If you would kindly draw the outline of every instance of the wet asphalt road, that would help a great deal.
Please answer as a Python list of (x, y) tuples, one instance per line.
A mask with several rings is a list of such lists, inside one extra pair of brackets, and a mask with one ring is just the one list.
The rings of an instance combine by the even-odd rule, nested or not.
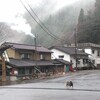
[[(0, 86), (0, 100), (100, 100), (100, 70), (92, 70), (90, 71), (83, 71), (72, 73), (70, 73), (63, 77), (47, 80), (46, 80), (39, 82), (23, 84), (14, 85), (6, 86)], [(65, 82), (70, 80), (73, 81), (74, 85), (74, 87), (72, 88), (67, 88), (65, 84), (67, 83)]]

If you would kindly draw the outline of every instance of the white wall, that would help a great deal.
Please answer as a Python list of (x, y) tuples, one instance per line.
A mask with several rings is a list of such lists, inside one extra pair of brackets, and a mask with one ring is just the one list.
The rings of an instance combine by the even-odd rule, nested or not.
[(89, 57), (91, 60), (95, 60), (95, 66), (97, 66), (97, 64), (100, 64), (100, 57), (98, 57), (98, 50), (97, 49), (93, 49), (94, 51), (94, 55), (92, 52), (92, 48), (87, 48), (89, 49), (85, 49), (85, 52), (89, 54), (90, 54)]
[(95, 61), (94, 65), (97, 66), (96, 59), (97, 52), (98, 51), (94, 50), (94, 55), (92, 52), (92, 48), (87, 48), (84, 50), (86, 51), (84, 52), (89, 54), (89, 58), (92, 60), (96, 60)]
[(72, 57), (71, 57), (73, 69), (74, 68), (76, 67), (76, 60)]
[(94, 52), (93, 56), (95, 59), (95, 64), (97, 67), (97, 64), (100, 64), (100, 56), (98, 56), (98, 50), (95, 50), (95, 54)]
[(97, 64), (100, 64), (100, 58), (97, 58), (96, 61)]
[[(76, 66), (76, 62), (75, 58), (72, 58), (74, 57), (69, 55), (69, 54), (63, 52), (56, 49), (51, 49), (52, 53), (53, 51), (52, 58), (53, 59), (59, 59), (59, 55), (64, 55), (64, 58), (63, 59), (70, 62), (72, 60), (73, 65), (72, 65), (74, 69)], [(77, 64), (77, 67), (84, 67), (83, 63), (83, 59), (80, 59), (80, 64)]]
[(66, 53), (60, 51), (56, 49), (51, 49), (52, 53), (53, 51), (52, 55), (52, 59), (59, 59), (60, 54), (61, 55), (64, 55), (64, 58), (63, 59), (70, 62), (71, 58), (70, 60), (70, 55)]
[(85, 51), (85, 53), (92, 54), (92, 52), (91, 48), (86, 48)]
[[(80, 59), (80, 63), (78, 64), (77, 65), (78, 68), (85, 67), (86, 66), (87, 68), (87, 64), (83, 64), (83, 59)], [(71, 58), (73, 65), (72, 65), (74, 69), (76, 66), (76, 61), (72, 56)]]

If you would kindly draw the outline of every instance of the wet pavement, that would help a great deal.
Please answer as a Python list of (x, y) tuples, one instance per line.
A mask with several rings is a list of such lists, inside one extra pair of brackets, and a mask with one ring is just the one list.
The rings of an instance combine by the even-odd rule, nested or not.
[[(51, 76), (43, 77), (31, 79), (27, 80), (29, 79), (23, 80), (11, 81), (1, 82), (0, 80), (0, 86), (14, 85), (19, 84), (23, 84), (32, 83), (41, 82), (49, 79), (53, 79), (64, 76), (65, 75), (60, 74), (59, 75), (55, 75)], [(69, 74), (69, 73), (68, 72), (68, 74)]]
[[(88, 99), (95, 100), (100, 100), (100, 70), (94, 70), (88, 71), (88, 70), (86, 71), (81, 71), (73, 73), (69, 73), (65, 76), (57, 78), (51, 79), (46, 79), (39, 81), (38, 80), (30, 83), (27, 82), (27, 85), (25, 82), (22, 84), (6, 86), (0, 86), (0, 100), (43, 100), (68, 100), (90, 100)], [(66, 85), (66, 81), (70, 81), (69, 80), (73, 81), (74, 85), (74, 87), (72, 88), (68, 87), (67, 89)]]

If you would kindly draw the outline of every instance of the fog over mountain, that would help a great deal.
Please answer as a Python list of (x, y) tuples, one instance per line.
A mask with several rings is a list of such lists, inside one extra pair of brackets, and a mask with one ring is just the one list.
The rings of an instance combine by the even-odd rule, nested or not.
[[(33, 16), (37, 21), (39, 24), (36, 23), (28, 13), (27, 11), (24, 16), (24, 17), (27, 22), (31, 27), (31, 33), (36, 33), (37, 35), (37, 41), (39, 45), (41, 45), (40, 44), (44, 46), (49, 47), (53, 45), (63, 44), (72, 42), (73, 38), (73, 33), (75, 26), (76, 28), (78, 16), (81, 8), (83, 8), (85, 11), (86, 14), (88, 10), (94, 9), (94, 6), (95, 0), (80, 0), (72, 4), (65, 6), (61, 8), (60, 9), (55, 7), (56, 2), (55, 1), (55, 0), (53, 2), (49, 0), (42, 0), (45, 2), (41, 2), (40, 5), (35, 6), (35, 7), (31, 5), (32, 9), (34, 10), (35, 14), (30, 10), (29, 10)], [(13, 41), (23, 43), (34, 44), (34, 38), (28, 35), (22, 34), (22, 32), (18, 32), (10, 28), (10, 25), (6, 25), (6, 23), (1, 23), (0, 25), (1, 25), (5, 28), (3, 28), (0, 26), (0, 39), (1, 39), (5, 38), (4, 42), (5, 41)], [(49, 33), (55, 34), (54, 35), (54, 36), (59, 39), (57, 40), (49, 35)], [(41, 25), (43, 28), (43, 29), (39, 26)], [(44, 24), (46, 27), (46, 28), (43, 26)], [(4, 34), (7, 34), (7, 36), (5, 35), (4, 37)], [(37, 14), (38, 18), (36, 16)], [(0, 40), (1, 43), (3, 40), (2, 41)], [(47, 31), (49, 32), (44, 32)], [(40, 18), (40, 22), (39, 20)], [(8, 31), (9, 30), (11, 31)]]
[[(59, 44), (69, 43), (72, 42), (74, 28), (76, 27), (77, 23), (77, 19), (81, 8), (84, 8), (86, 12), (90, 9), (93, 9), (94, 5), (94, 1), (96, 0), (81, 0), (76, 2), (72, 5), (67, 6), (62, 8), (57, 11), (53, 12), (53, 7), (51, 5), (48, 7), (46, 6), (48, 6), (48, 2), (45, 2), (44, 5), (42, 5), (43, 8), (35, 9), (34, 7), (34, 10), (43, 23), (48, 29), (50, 32), (51, 33), (55, 35), (62, 40), (60, 41), (53, 38), (47, 33), (42, 29), (41, 28), (27, 13), (25, 16), (27, 20), (30, 24), (32, 28), (32, 32), (38, 34), (38, 42), (43, 45), (45, 46), (49, 46)], [(36, 16), (33, 13), (34, 17)], [(49, 8), (47, 10), (46, 7)], [(45, 27), (44, 29), (46, 30)], [(42, 10), (40, 9), (44, 9)], [(45, 8), (46, 10), (45, 12)]]
[(2, 22), (0, 22), (0, 44), (2, 44), (4, 42), (18, 42), (19, 43), (23, 41), (23, 39), (27, 36), (24, 34), (20, 33), (15, 30), (12, 30), (10, 26), (6, 23)]

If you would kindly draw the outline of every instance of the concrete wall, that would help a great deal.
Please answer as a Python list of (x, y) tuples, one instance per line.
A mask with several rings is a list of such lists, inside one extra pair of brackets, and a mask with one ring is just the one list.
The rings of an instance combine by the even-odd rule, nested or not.
[(91, 48), (86, 48), (85, 51), (85, 53), (92, 54), (92, 52)]

